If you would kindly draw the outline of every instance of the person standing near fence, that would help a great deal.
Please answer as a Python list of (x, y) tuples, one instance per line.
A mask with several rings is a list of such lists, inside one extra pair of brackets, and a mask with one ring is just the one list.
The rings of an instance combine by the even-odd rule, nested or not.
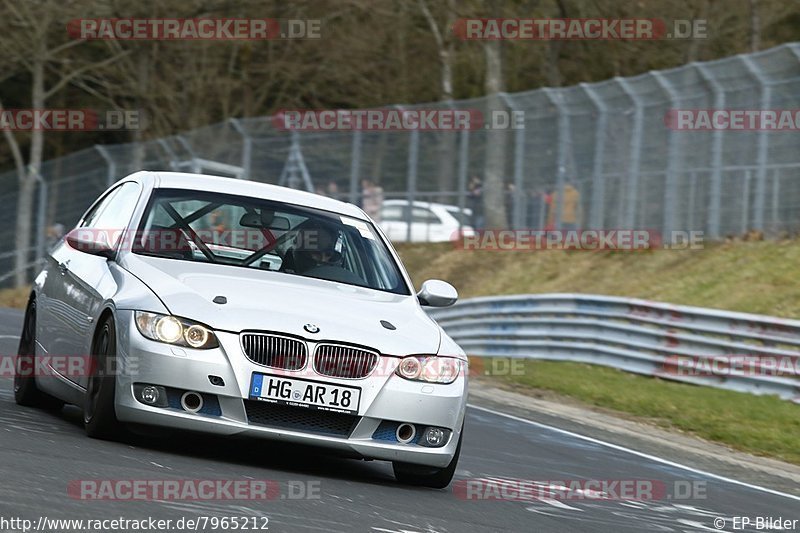
[(332, 198), (336, 199), (340, 199), (339, 191), (337, 182), (333, 180), (329, 180), (326, 187), (326, 195)]
[(374, 183), (372, 179), (367, 178), (362, 180), (362, 209), (376, 222), (380, 222), (380, 213), (383, 200), (383, 189)]
[(473, 228), (477, 230), (484, 229), (483, 202), (483, 188), (481, 179), (477, 176), (472, 176), (468, 184), (467, 198), (468, 206), (472, 210), (471, 220)]
[(575, 230), (579, 229), (582, 217), (581, 198), (580, 193), (571, 180), (564, 185), (563, 203), (558, 190), (552, 193), (546, 228), (551, 229), (556, 227), (556, 222), (559, 206), (561, 203), (561, 230)]
[(547, 211), (550, 201), (550, 195), (545, 191), (540, 189), (536, 189), (527, 196), (528, 206), (526, 213), (526, 221), (528, 228), (537, 229), (541, 230), (545, 228)]
[(47, 227), (46, 234), (46, 247), (48, 250), (55, 246), (61, 240), (65, 233), (65, 226), (60, 223), (55, 223)]
[(516, 196), (517, 192), (515, 184), (510, 181), (505, 182), (504, 195), (504, 200), (507, 224), (507, 227), (512, 228), (515, 220), (517, 205)]

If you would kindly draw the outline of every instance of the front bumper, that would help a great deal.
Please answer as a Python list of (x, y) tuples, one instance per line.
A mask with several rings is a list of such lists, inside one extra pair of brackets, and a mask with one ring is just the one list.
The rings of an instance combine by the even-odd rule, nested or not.
[[(216, 332), (221, 346), (210, 351), (176, 347), (146, 339), (138, 331), (133, 320), (133, 311), (117, 310), (118, 356), (120, 360), (116, 391), (116, 413), (120, 421), (224, 435), (252, 436), (288, 442), (314, 445), (365, 458), (404, 462), (437, 467), (447, 467), (455, 453), (462, 427), (466, 407), (467, 383), (464, 371), (453, 384), (443, 385), (409, 381), (394, 374), (398, 358), (384, 358), (372, 375), (364, 379), (340, 379), (315, 375), (308, 369), (298, 372), (278, 371), (253, 363), (243, 355), (237, 334)], [(281, 374), (302, 379), (314, 379), (332, 384), (361, 387), (361, 400), (352, 431), (347, 436), (332, 436), (309, 430), (297, 430), (251, 423), (245, 406), (253, 372)], [(139, 402), (133, 394), (133, 383), (144, 383), (215, 396), (220, 409), (213, 413), (190, 413), (178, 407), (155, 407)], [(406, 444), (374, 437), (384, 421), (411, 423), (418, 427), (435, 426), (453, 431), (444, 447), (427, 447), (411, 442)], [(221, 377), (225, 385), (213, 385), (209, 376)]]

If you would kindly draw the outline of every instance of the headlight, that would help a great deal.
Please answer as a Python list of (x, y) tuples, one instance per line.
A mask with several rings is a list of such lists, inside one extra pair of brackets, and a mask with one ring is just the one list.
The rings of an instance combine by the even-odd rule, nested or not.
[(135, 321), (139, 332), (145, 337), (156, 341), (198, 349), (205, 349), (214, 348), (220, 346), (213, 332), (205, 326), (182, 318), (141, 311), (135, 311)]
[(461, 370), (461, 360), (449, 357), (427, 356), (409, 356), (402, 359), (396, 370), (396, 374), (406, 379), (420, 381), (435, 383), (448, 384), (454, 382), (458, 376)]

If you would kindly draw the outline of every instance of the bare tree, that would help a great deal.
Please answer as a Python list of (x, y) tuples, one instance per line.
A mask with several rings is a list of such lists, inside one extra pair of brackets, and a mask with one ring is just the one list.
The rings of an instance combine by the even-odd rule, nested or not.
[[(560, 57), (565, 41), (557, 39), (553, 39), (548, 42), (546, 68), (547, 84), (552, 87), (562, 86), (563, 78), (560, 68)], [(559, 18), (569, 18), (569, 13), (566, 4), (563, 0), (556, 0)]]
[[(431, 11), (426, 0), (417, 0), (435, 41), (440, 65), (440, 99), (446, 106), (452, 106), (453, 98), (453, 72), (452, 61), (454, 53), (454, 41), (452, 33), (452, 28), (455, 22), (456, 12), (455, 0), (448, 0), (446, 6), (446, 16), (442, 28)], [(452, 131), (439, 132), (438, 145), (438, 167), (437, 175), (438, 187), (440, 191), (449, 191), (455, 189), (455, 181), (456, 133)]]
[[(25, 2), (3, 0), (3, 18), (16, 31), (0, 33), (0, 46), (3, 50), (7, 68), (22, 71), (30, 77), (30, 108), (35, 109), (44, 109), (49, 99), (89, 71), (106, 65), (116, 60), (114, 56), (104, 58), (98, 61), (77, 61), (70, 51), (82, 43), (77, 40), (69, 40), (65, 29), (66, 23), (71, 17), (70, 9), (75, 7), (57, 0), (45, 0)], [(45, 132), (38, 128), (31, 130), (27, 162), (24, 156), (17, 137), (10, 130), (4, 130), (4, 135), (12, 153), (17, 174), (19, 187), (15, 228), (15, 282), (18, 287), (26, 285), (32, 232), (32, 212), (36, 183), (40, 176), (44, 148)]]
[(440, 77), (441, 91), (441, 99), (444, 101), (449, 101), (453, 99), (453, 87), (452, 64), (453, 47), (452, 28), (455, 21), (455, 15), (456, 11), (455, 0), (447, 0), (447, 15), (443, 28), (440, 27), (425, 0), (418, 0), (418, 3), (433, 36), (436, 44), (441, 71)]

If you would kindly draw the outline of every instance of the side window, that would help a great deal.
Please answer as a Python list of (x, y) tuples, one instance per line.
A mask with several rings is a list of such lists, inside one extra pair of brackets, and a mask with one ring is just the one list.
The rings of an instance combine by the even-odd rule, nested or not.
[(100, 202), (95, 205), (84, 217), (79, 227), (96, 227), (94, 223), (100, 214), (101, 214), (108, 204), (119, 192), (120, 188), (117, 188), (112, 191)]
[(121, 231), (127, 227), (137, 203), (140, 191), (139, 184), (128, 182), (119, 186), (111, 192), (87, 214), (80, 227), (93, 228), (103, 231), (111, 242), (112, 246), (116, 246), (116, 242), (121, 235)]
[(413, 212), (413, 222), (431, 224), (437, 224), (441, 222), (436, 214), (430, 210), (425, 208), (414, 207)]
[(381, 216), (381, 220), (386, 221), (403, 221), (403, 211), (401, 206), (386, 206), (382, 209)]

